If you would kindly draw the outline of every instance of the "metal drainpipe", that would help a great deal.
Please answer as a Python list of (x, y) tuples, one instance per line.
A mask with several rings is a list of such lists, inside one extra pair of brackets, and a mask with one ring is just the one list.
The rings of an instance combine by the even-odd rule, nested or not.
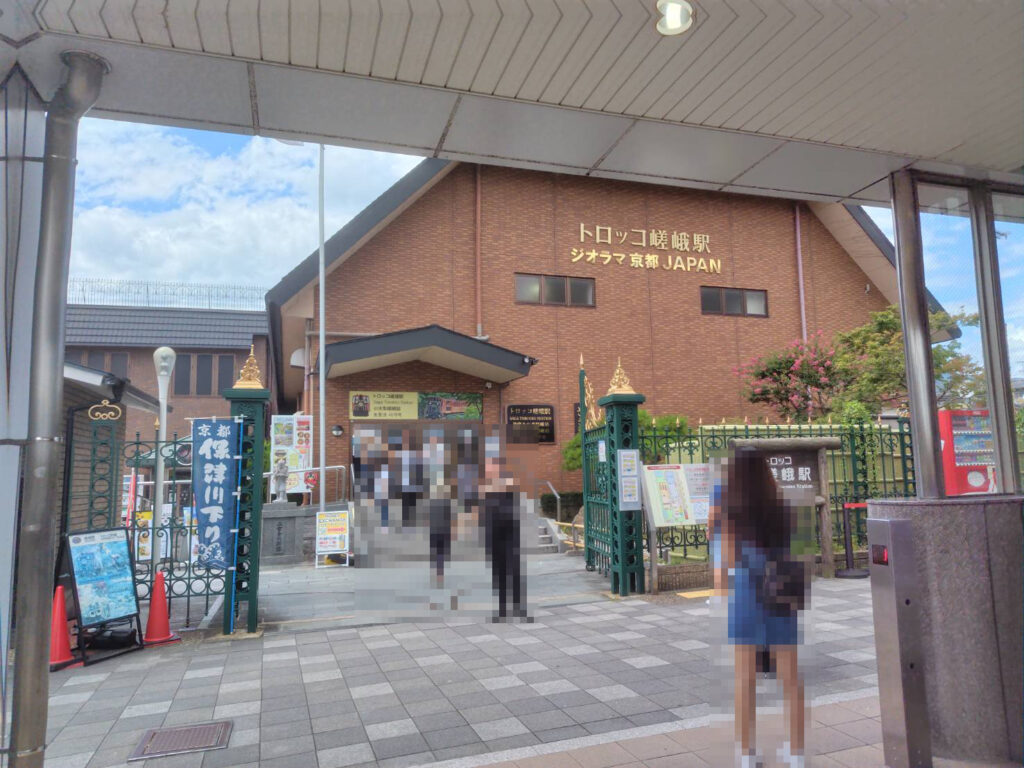
[(110, 69), (106, 61), (88, 52), (68, 51), (60, 56), (68, 69), (67, 78), (48, 105), (37, 267), (35, 282), (30, 371), (31, 380), (28, 437), (24, 463), (24, 495), (21, 508), (18, 544), (16, 623), (13, 641), (15, 651), (10, 758), (10, 768), (42, 768), (44, 762), (48, 703), (49, 661), (49, 628), (52, 570), (39, 564), (52, 564), (54, 556), (55, 502), (54, 476), (58, 468), (58, 449), (63, 388), (64, 326), (73, 208), (78, 122), (98, 98), (103, 77)]
[(801, 332), (803, 341), (807, 342), (807, 327), (805, 297), (802, 252), (802, 245), (800, 215), (800, 204), (796, 203), (794, 209), (794, 221), (795, 231), (796, 253), (798, 276), (799, 304), (800, 308)]

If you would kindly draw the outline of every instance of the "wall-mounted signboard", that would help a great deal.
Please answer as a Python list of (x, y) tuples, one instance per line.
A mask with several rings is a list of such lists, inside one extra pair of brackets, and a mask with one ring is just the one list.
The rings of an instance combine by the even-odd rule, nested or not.
[(515, 404), (507, 406), (507, 420), (509, 427), (509, 441), (513, 443), (555, 443), (555, 414), (554, 407), (550, 405), (523, 405)]
[(481, 420), (483, 413), (483, 395), (479, 393), (423, 392), (396, 392), (350, 391), (350, 419), (379, 421), (386, 420)]

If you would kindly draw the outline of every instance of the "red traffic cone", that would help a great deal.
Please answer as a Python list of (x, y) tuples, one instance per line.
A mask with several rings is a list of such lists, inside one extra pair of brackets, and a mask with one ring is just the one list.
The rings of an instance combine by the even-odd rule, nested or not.
[(144, 645), (157, 645), (180, 641), (180, 637), (170, 631), (168, 614), (164, 575), (162, 571), (157, 571), (150, 599), (150, 607), (144, 639)]
[(50, 670), (55, 671), (73, 665), (76, 661), (71, 652), (68, 630), (63, 586), (57, 586), (54, 597), (51, 616), (50, 653)]

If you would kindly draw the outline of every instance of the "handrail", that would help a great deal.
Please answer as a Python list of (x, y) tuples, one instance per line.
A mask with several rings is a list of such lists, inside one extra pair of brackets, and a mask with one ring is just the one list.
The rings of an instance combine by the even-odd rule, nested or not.
[(561, 499), (560, 495), (554, 487), (550, 481), (545, 481), (547, 485), (556, 498), (556, 520), (559, 521), (561, 520)]

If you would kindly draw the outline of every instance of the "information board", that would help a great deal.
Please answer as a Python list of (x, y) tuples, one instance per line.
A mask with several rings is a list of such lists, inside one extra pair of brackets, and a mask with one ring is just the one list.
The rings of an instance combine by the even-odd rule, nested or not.
[(318, 512), (316, 518), (316, 567), (343, 565), (348, 566), (350, 511), (350, 507), (346, 509)]
[(618, 484), (618, 503), (620, 511), (633, 511), (642, 509), (642, 503), (640, 485), (640, 460), (639, 449), (620, 449), (616, 452)]
[(507, 420), (509, 427), (509, 442), (516, 443), (555, 443), (555, 414), (554, 407), (550, 405), (524, 405), (514, 404), (507, 407)]
[(479, 393), (350, 391), (349, 395), (350, 409), (350, 418), (354, 420), (470, 420), (481, 420), (483, 412), (483, 395)]
[(272, 415), (270, 456), (272, 470), (281, 459), (286, 463), (289, 472), (286, 487), (286, 493), (306, 493), (313, 490), (306, 482), (306, 471), (312, 467), (312, 446), (313, 440), (312, 417), (306, 414)]
[(111, 621), (131, 617), (139, 613), (135, 587), (134, 570), (128, 543), (127, 528), (119, 528), (83, 533), (68, 534), (68, 548), (80, 615), (81, 627), (85, 628)]
[(686, 465), (644, 465), (641, 472), (644, 501), (655, 528), (702, 524), (707, 522), (710, 502), (710, 467), (706, 464)]

